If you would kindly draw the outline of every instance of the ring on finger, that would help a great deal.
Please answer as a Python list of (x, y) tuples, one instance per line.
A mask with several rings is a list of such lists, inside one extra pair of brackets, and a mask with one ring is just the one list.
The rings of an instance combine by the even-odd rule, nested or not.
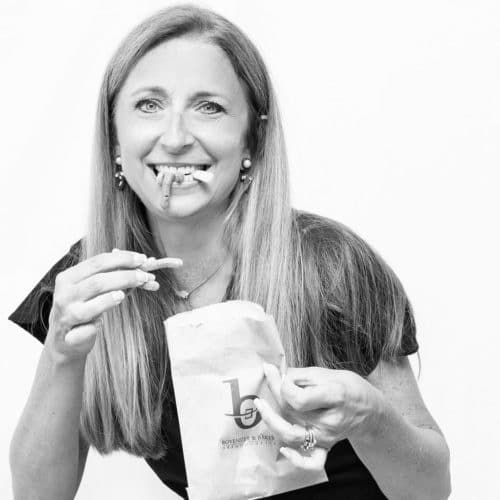
[(312, 427), (307, 427), (306, 425), (305, 430), (305, 435), (304, 440), (300, 447), (302, 450), (307, 452), (311, 450), (316, 446), (317, 442), (317, 440), (314, 431)]

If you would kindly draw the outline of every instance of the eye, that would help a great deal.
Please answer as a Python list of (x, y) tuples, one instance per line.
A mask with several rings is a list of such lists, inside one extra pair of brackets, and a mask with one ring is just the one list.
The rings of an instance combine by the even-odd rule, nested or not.
[(204, 110), (208, 113), (205, 114), (214, 114), (225, 111), (225, 110), (222, 106), (215, 102), (211, 101), (202, 102), (198, 109)]
[(155, 99), (145, 98), (147, 99), (142, 99), (137, 102), (135, 107), (146, 113), (154, 113), (161, 107), (159, 102)]

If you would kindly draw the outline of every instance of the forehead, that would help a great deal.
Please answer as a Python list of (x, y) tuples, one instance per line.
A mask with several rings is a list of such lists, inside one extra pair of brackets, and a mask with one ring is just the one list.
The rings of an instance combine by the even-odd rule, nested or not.
[(200, 38), (191, 38), (183, 37), (166, 41), (147, 52), (136, 64), (129, 74), (120, 92), (124, 94), (131, 94), (140, 87), (149, 86), (163, 86), (168, 93), (188, 93), (203, 89), (225, 94), (232, 99), (245, 99), (245, 92), (227, 56), (219, 47)]

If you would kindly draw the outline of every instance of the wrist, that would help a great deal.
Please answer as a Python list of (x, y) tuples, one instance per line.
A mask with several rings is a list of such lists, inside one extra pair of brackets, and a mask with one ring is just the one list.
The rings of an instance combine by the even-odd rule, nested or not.
[(372, 386), (371, 387), (367, 405), (368, 409), (367, 414), (359, 432), (354, 437), (355, 440), (367, 444), (371, 444), (375, 440), (376, 440), (382, 429), (384, 420), (389, 410), (387, 401), (382, 392), (378, 389)]
[(50, 366), (52, 371), (56, 373), (62, 372), (80, 374), (84, 372), (86, 360), (86, 356), (82, 357), (71, 356), (58, 352), (46, 345), (45, 345), (42, 352), (42, 356)]

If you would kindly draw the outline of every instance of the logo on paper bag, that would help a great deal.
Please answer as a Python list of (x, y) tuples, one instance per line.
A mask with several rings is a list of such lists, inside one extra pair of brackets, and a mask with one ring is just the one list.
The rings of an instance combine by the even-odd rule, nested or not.
[[(224, 415), (233, 417), (237, 426), (242, 429), (249, 429), (257, 425), (261, 420), (261, 415), (251, 402), (259, 396), (255, 395), (248, 395), (242, 396), (240, 395), (239, 382), (237, 378), (223, 381), (223, 383), (230, 383), (233, 410), (233, 414), (226, 414)], [(249, 401), (251, 403), (244, 404)]]

